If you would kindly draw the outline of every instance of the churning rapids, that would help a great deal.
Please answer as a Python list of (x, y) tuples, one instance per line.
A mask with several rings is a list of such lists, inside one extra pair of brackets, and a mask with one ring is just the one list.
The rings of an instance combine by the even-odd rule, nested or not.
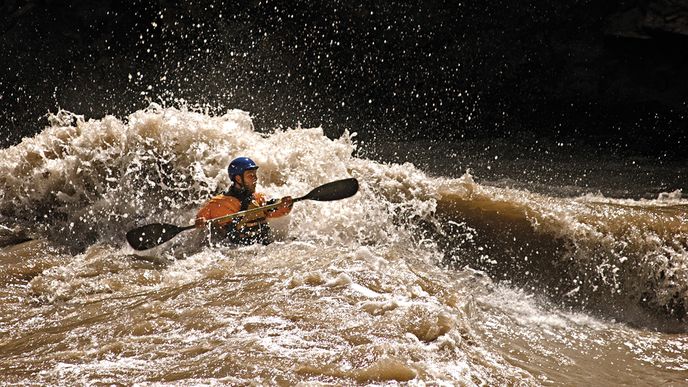
[[(122, 120), (110, 116), (90, 121), (64, 111), (52, 116), (50, 128), (0, 152), (0, 377), (6, 385), (151, 384), (289, 385), (300, 384), (592, 385), (680, 385), (688, 382), (688, 203), (679, 190), (662, 193), (655, 199), (619, 199), (596, 195), (549, 195), (540, 191), (481, 183), (468, 172), (456, 178), (425, 172), (410, 163), (374, 161), (359, 155), (354, 135), (347, 133), (332, 141), (319, 128), (279, 130), (267, 134), (255, 131), (248, 113), (236, 110), (221, 116), (153, 105)], [(235, 248), (203, 245), (198, 231), (189, 231), (154, 249), (137, 253), (124, 242), (125, 231), (144, 224), (161, 221), (187, 226), (203, 201), (228, 186), (227, 162), (238, 155), (248, 155), (259, 163), (259, 189), (273, 197), (302, 195), (318, 185), (341, 178), (356, 177), (362, 186), (354, 197), (337, 202), (298, 202), (290, 216), (272, 222), (278, 241), (270, 245)]]

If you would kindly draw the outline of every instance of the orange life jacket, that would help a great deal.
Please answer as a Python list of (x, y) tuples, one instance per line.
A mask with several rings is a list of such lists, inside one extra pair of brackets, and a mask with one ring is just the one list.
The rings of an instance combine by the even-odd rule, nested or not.
[[(290, 212), (291, 208), (281, 208), (273, 210), (263, 211), (236, 218), (231, 218), (213, 223), (210, 232), (210, 241), (215, 242), (225, 240), (232, 243), (246, 245), (256, 243), (268, 244), (272, 241), (266, 219), (284, 216)], [(258, 193), (249, 194), (232, 186), (229, 191), (211, 198), (198, 212), (196, 218), (196, 227), (205, 227), (208, 220), (235, 213), (241, 211), (270, 204), (264, 194)]]

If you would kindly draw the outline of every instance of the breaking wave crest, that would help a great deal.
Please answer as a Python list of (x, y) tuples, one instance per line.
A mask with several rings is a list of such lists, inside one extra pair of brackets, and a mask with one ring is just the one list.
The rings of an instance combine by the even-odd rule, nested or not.
[[(396, 245), (429, 251), (432, 259), (459, 269), (467, 265), (487, 272), (495, 279), (542, 290), (567, 304), (607, 312), (632, 320), (636, 314), (656, 314), (679, 320), (685, 319), (688, 296), (688, 203), (679, 192), (663, 194), (655, 200), (624, 200), (593, 196), (564, 198), (478, 184), (469, 173), (458, 179), (429, 176), (410, 164), (387, 164), (356, 157), (355, 134), (347, 133), (336, 139), (328, 139), (320, 128), (279, 130), (265, 134), (255, 130), (248, 113), (234, 109), (221, 116), (208, 116), (202, 112), (152, 105), (122, 120), (111, 116), (92, 121), (63, 110), (50, 117), (51, 127), (15, 146), (0, 151), (0, 213), (4, 245), (27, 239), (47, 239), (80, 252), (99, 242), (127, 250), (123, 231), (146, 223), (163, 221), (183, 225), (190, 223), (199, 204), (229, 184), (225, 169), (231, 158), (248, 154), (259, 163), (259, 186), (271, 196), (300, 195), (321, 184), (338, 178), (355, 177), (361, 181), (361, 193), (341, 203), (297, 206), (289, 220), (273, 225), (282, 239), (319, 240), (331, 245)], [(164, 251), (179, 249), (185, 254), (195, 254), (193, 232), (159, 248)]]

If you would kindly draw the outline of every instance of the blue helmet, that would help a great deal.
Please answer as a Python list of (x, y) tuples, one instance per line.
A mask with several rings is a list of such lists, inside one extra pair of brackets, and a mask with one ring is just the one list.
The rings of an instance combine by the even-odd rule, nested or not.
[(233, 160), (232, 160), (228, 167), (228, 174), (233, 181), (234, 176), (241, 175), (248, 170), (253, 170), (258, 169), (257, 165), (254, 161), (247, 157), (239, 157)]

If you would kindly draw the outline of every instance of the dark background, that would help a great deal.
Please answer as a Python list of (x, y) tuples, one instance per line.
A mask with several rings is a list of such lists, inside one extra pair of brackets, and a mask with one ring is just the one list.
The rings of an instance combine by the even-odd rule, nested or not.
[(0, 12), (0, 146), (6, 147), (42, 130), (47, 124), (46, 113), (62, 108), (93, 119), (110, 113), (122, 118), (148, 105), (148, 100), (174, 106), (181, 102), (208, 107), (213, 115), (236, 107), (251, 112), (257, 129), (268, 131), (276, 127), (323, 126), (327, 134), (335, 137), (347, 129), (357, 132), (361, 139), (464, 141), (497, 138), (516, 143), (565, 141), (606, 151), (682, 160), (688, 156), (688, 0), (504, 1), (409, 1), (405, 2), (305, 1), (197, 1), (192, 4), (175, 1), (33, 1), (3, 0)]

